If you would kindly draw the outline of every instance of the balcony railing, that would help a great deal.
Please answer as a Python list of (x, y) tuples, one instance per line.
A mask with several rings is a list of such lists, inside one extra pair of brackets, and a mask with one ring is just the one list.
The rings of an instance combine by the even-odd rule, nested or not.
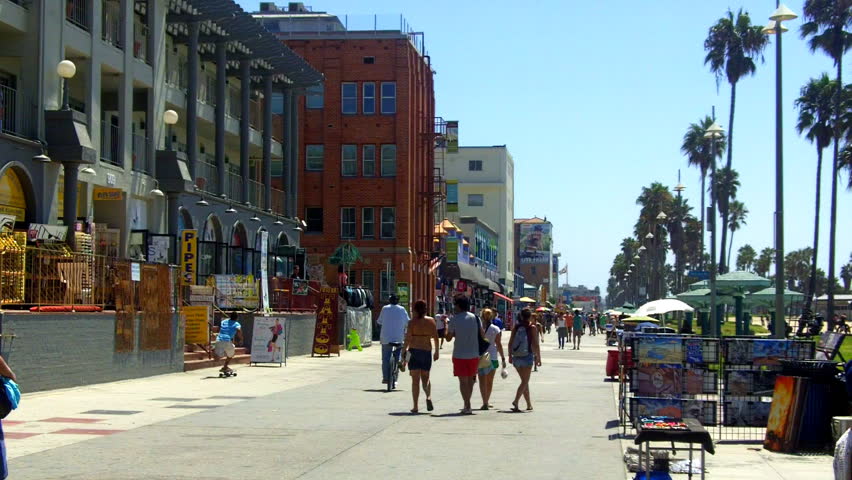
[(100, 156), (102, 161), (118, 166), (122, 166), (122, 161), (120, 153), (120, 130), (118, 126), (106, 123), (102, 123), (101, 146)]
[(146, 173), (149, 172), (147, 158), (147, 144), (148, 138), (144, 136), (136, 134), (132, 134), (132, 150), (133, 160), (132, 167), (134, 171)]
[(227, 94), (227, 108), (226, 110), (228, 115), (238, 120), (241, 116), (241, 107), (240, 109), (241, 100), (240, 89), (233, 87), (229, 87)]
[(147, 47), (148, 49), (148, 27), (138, 21), (134, 23), (134, 57), (143, 61), (148, 62)]
[(261, 183), (257, 181), (253, 180), (249, 180), (248, 183), (249, 191), (248, 200), (252, 206), (260, 208), (264, 208), (264, 198), (265, 186)]
[(227, 194), (229, 198), (233, 200), (238, 202), (242, 200), (242, 177), (239, 173), (232, 170), (228, 172), (227, 179), (228, 184), (227, 187)]
[(272, 114), (272, 138), (280, 143), (284, 142), (283, 134), (284, 128), (284, 116), (279, 114)]
[(185, 90), (188, 85), (188, 79), (187, 75), (188, 69), (188, 60), (175, 54), (166, 54), (166, 75), (165, 82), (173, 86)]
[(249, 122), (251, 127), (255, 129), (260, 131), (262, 128), (262, 117), (263, 109), (261, 103), (253, 99), (250, 103), (250, 113)]
[(283, 215), (285, 212), (285, 206), (284, 191), (275, 188), (271, 188), (271, 208), (274, 213)]
[(102, 38), (105, 42), (109, 43), (118, 48), (123, 48), (122, 40), (120, 4), (114, 1), (109, 1), (103, 3), (102, 18)]
[(198, 92), (198, 100), (212, 106), (216, 106), (215, 91), (215, 84), (216, 80), (215, 77), (203, 73), (200, 77)]
[(36, 122), (36, 114), (32, 105), (21, 93), (10, 87), (0, 85), (0, 132), (27, 138), (34, 138), (36, 134), (35, 130)]
[(85, 30), (90, 30), (90, 22), (88, 13), (92, 7), (89, 4), (89, 0), (66, 0), (66, 19), (72, 23)]
[(196, 186), (201, 190), (213, 194), (218, 194), (218, 174), (214, 159), (211, 159), (207, 154), (201, 154), (199, 160), (196, 165)]

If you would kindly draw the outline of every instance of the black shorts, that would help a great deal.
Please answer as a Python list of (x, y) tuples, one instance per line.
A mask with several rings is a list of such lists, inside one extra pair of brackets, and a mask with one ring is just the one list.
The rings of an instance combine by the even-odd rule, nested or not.
[(445, 330), (445, 329), (441, 328), (443, 329), (437, 329), (438, 337), (442, 339), (444, 338)]
[(418, 349), (409, 349), (408, 368), (411, 371), (417, 370), (430, 371), (432, 364), (432, 355), (430, 351)]

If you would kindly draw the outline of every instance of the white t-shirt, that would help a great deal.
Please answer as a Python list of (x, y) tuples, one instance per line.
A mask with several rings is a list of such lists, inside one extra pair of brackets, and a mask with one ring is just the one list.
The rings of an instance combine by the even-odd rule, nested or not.
[(402, 343), (404, 339), (406, 327), (410, 319), (405, 309), (400, 305), (389, 304), (383, 308), (377, 320), (377, 324), (382, 326), (380, 333), (380, 340), (382, 344), (395, 343)]
[(435, 317), (435, 318), (437, 330), (440, 330), (445, 329), (445, 322), (448, 316), (444, 314), (440, 314)]
[(488, 351), (492, 361), (498, 360), (498, 354), (495, 340), (500, 331), (499, 327), (492, 324), (485, 330), (485, 338), (490, 342), (489, 344)]
[(557, 328), (562, 328), (566, 326), (565, 323), (565, 321), (563, 317), (559, 317), (558, 319), (557, 317), (556, 324)]

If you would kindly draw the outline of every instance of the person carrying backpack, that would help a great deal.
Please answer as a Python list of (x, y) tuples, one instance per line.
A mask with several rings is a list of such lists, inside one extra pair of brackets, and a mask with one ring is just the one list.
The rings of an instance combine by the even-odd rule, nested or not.
[(526, 402), (526, 410), (533, 410), (529, 388), (529, 381), (533, 366), (540, 366), (541, 362), (538, 331), (531, 323), (532, 311), (526, 307), (521, 313), (518, 323), (513, 327), (509, 343), (509, 361), (515, 368), (521, 380), (514, 399), (512, 412), (521, 412), (517, 405), (522, 395)]

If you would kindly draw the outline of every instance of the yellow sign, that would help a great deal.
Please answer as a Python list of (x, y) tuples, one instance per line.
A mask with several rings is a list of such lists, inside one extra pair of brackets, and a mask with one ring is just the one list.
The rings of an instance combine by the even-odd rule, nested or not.
[(182, 285), (196, 285), (197, 263), (197, 230), (183, 230), (181, 233), (181, 281)]
[(123, 191), (119, 188), (97, 187), (93, 189), (93, 200), (98, 201), (119, 201), (123, 199)]
[(14, 216), (18, 219), (23, 221), (25, 218), (26, 201), (22, 185), (15, 171), (10, 168), (0, 177), (0, 213)]
[(185, 343), (190, 344), (207, 344), (209, 341), (209, 326), (210, 306), (187, 306), (182, 308), (185, 318)]

